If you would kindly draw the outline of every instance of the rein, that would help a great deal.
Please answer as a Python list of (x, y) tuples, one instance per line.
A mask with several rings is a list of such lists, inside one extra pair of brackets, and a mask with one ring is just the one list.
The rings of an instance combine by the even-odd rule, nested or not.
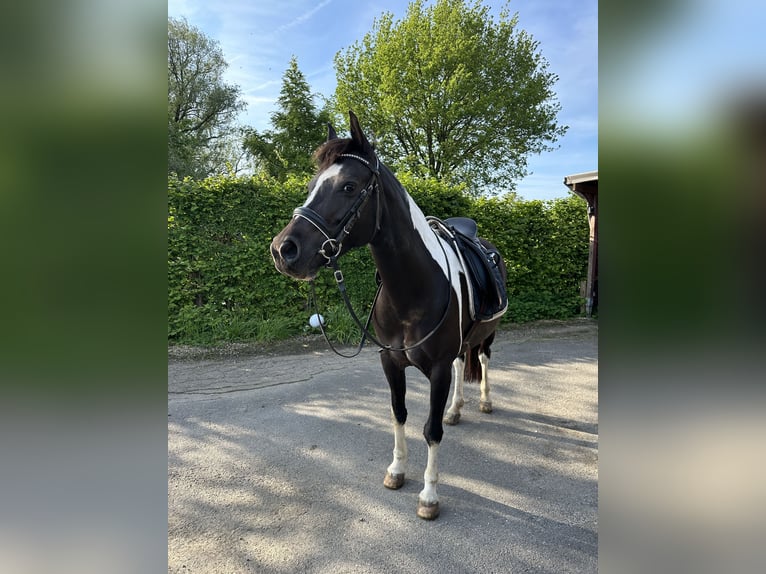
[[(345, 358), (352, 358), (358, 356), (367, 338), (379, 347), (379, 351), (406, 352), (418, 348), (434, 335), (444, 323), (447, 317), (453, 296), (452, 288), (448, 285), (449, 298), (442, 317), (433, 329), (421, 339), (414, 344), (397, 348), (382, 343), (373, 335), (369, 331), (369, 327), (378, 297), (382, 289), (382, 282), (379, 284), (365, 323), (363, 324), (355, 312), (348, 296), (343, 275), (337, 263), (337, 255), (329, 258), (328, 267), (332, 267), (335, 280), (344, 303), (352, 319), (361, 331), (362, 336), (356, 351), (350, 355), (344, 355), (335, 348), (330, 341), (321, 320), (319, 322), (320, 329), (331, 350), (338, 355)], [(313, 280), (310, 282), (312, 301), (317, 314), (321, 315), (317, 304), (315, 288)], [(439, 241), (447, 266), (447, 274), (450, 275), (449, 259), (444, 249), (443, 243)]]
[[(379, 166), (378, 160), (374, 169), (366, 159), (353, 154), (343, 154), (338, 157), (349, 157), (364, 163), (372, 172), (372, 176), (368, 184), (335, 229), (331, 231), (324, 218), (313, 210), (305, 206), (296, 208), (293, 213), (293, 217), (301, 217), (313, 225), (326, 239), (318, 251), (327, 259), (326, 266), (333, 269), (333, 274), (343, 301), (352, 319), (361, 331), (361, 339), (355, 352), (350, 355), (343, 355), (332, 345), (324, 328), (323, 321), (319, 321), (320, 330), (332, 351), (341, 357), (352, 358), (359, 355), (367, 338), (380, 347), (379, 351), (405, 352), (418, 348), (433, 336), (445, 322), (454, 295), (448, 281), (451, 274), (449, 259), (444, 248), (443, 241), (438, 241), (447, 264), (448, 301), (441, 318), (434, 328), (419, 341), (413, 344), (397, 348), (381, 343), (369, 330), (376, 303), (382, 288), (382, 282), (380, 282), (364, 325), (355, 312), (349, 299), (343, 274), (339, 267), (337, 260), (341, 250), (343, 241), (349, 234), (361, 215), (362, 210), (373, 194), (377, 192), (376, 223), (375, 232), (368, 242), (372, 241), (380, 226), (380, 200), (378, 184)], [(318, 308), (313, 279), (310, 283), (312, 301), (317, 314), (321, 315)]]

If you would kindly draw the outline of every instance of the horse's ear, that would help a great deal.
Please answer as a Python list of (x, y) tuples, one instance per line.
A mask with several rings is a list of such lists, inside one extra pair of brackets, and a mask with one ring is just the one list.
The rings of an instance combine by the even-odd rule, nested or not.
[(327, 140), (328, 141), (335, 139), (338, 137), (336, 132), (332, 125), (329, 122), (327, 125), (328, 129)]
[(361, 129), (357, 116), (349, 109), (349, 115), (352, 139), (362, 150), (372, 152), (372, 147)]

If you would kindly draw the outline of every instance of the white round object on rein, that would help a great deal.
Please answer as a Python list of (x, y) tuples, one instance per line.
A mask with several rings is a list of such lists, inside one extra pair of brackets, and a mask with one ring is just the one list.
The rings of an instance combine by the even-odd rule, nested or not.
[(310, 326), (314, 328), (318, 328), (320, 325), (326, 325), (325, 320), (323, 316), (315, 313), (310, 317), (309, 322)]

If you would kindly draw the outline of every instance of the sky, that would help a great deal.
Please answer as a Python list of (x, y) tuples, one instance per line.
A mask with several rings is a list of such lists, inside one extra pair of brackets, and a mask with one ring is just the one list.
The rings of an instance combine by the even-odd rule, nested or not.
[[(240, 117), (240, 122), (260, 130), (270, 127), (269, 118), (275, 109), (284, 73), (293, 55), (314, 93), (329, 97), (335, 90), (334, 55), (359, 40), (372, 29), (373, 21), (384, 12), (391, 12), (397, 21), (405, 16), (409, 0), (373, 0), (368, 2), (352, 0), (168, 0), (168, 16), (182, 17), (220, 44), (229, 66), (224, 81), (240, 87), (247, 109)], [(565, 197), (570, 194), (563, 182), (564, 176), (598, 169), (598, 87), (597, 0), (515, 0), (510, 3), (510, 11), (519, 15), (518, 26), (540, 43), (539, 50), (550, 65), (549, 70), (560, 78), (553, 88), (562, 107), (557, 123), (569, 126), (566, 135), (557, 142), (555, 150), (528, 157), (529, 175), (517, 182), (516, 194), (527, 200)], [(484, 0), (496, 19), (504, 1)], [(357, 111), (364, 128), (363, 112)]]

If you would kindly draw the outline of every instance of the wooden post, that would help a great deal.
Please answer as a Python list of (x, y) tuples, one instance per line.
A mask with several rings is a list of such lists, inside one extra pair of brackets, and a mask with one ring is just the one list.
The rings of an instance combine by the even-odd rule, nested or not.
[(597, 207), (597, 195), (593, 194), (588, 202), (589, 240), (589, 252), (586, 285), (586, 317), (591, 318), (594, 304), (597, 300), (596, 279), (598, 248)]
[(597, 221), (598, 203), (598, 171), (565, 176), (564, 183), (573, 193), (586, 200), (589, 226), (589, 253), (584, 298), (585, 296), (585, 315), (590, 318), (594, 308), (598, 307), (598, 289), (597, 285), (598, 269), (598, 225)]

